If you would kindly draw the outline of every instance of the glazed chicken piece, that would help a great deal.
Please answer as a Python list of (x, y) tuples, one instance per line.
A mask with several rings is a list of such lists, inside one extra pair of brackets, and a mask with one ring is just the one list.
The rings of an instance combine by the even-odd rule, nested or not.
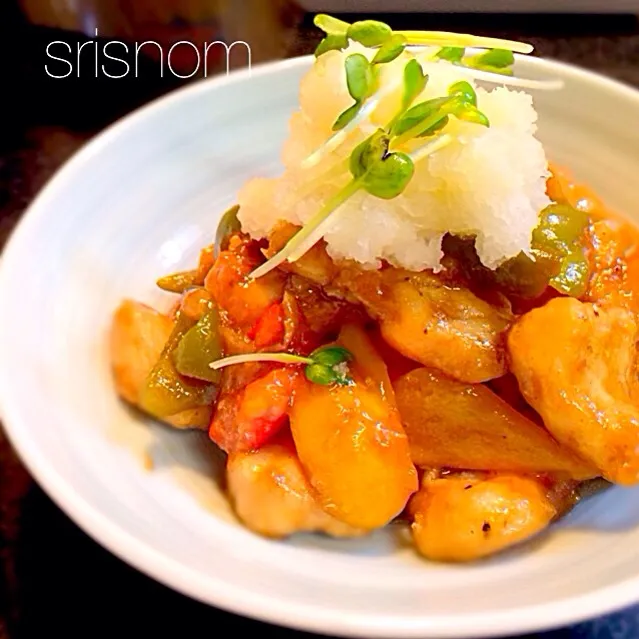
[[(110, 347), (112, 371), (117, 392), (126, 401), (139, 408), (140, 393), (149, 373), (158, 360), (173, 328), (173, 322), (171, 318), (142, 303), (126, 300), (118, 308), (113, 317), (110, 336)], [(163, 419), (169, 424), (179, 428), (207, 428), (212, 410), (209, 406), (201, 406), (177, 413)]]
[[(365, 270), (353, 263), (334, 264), (328, 256), (322, 243), (318, 244), (294, 264), (284, 264), (286, 269), (303, 276), (322, 286), (326, 292), (363, 305), (371, 317), (378, 321), (382, 337), (401, 354), (426, 366), (439, 369), (450, 376), (461, 381), (476, 383), (490, 380), (506, 373), (504, 333), (512, 319), (510, 312), (495, 307), (478, 297), (469, 290), (428, 271), (416, 273), (400, 269)], [(268, 257), (278, 251), (294, 232), (295, 226), (279, 225), (270, 238)]]
[(418, 474), (411, 460), (409, 444), (400, 420), (386, 366), (363, 329), (355, 324), (342, 327), (337, 343), (353, 354), (348, 366), (351, 379), (348, 385), (322, 385), (309, 382), (303, 376), (295, 391), (289, 416), (291, 432), (302, 467), (322, 507), (335, 517), (357, 528), (374, 529), (388, 524), (403, 511), (409, 498), (418, 489)]
[(296, 301), (299, 311), (310, 332), (316, 336), (316, 345), (320, 344), (326, 340), (327, 336), (336, 335), (344, 324), (355, 322), (366, 322), (367, 316), (361, 305), (351, 303), (339, 298), (326, 295), (320, 286), (313, 283), (305, 277), (294, 274), (289, 277), (286, 286), (286, 292), (293, 296)]
[(500, 473), (463, 473), (443, 474), (432, 472), (424, 476), (420, 489), (413, 497), (407, 510), (412, 520), (411, 530), (418, 551), (427, 558), (435, 561), (456, 562), (471, 561), (493, 555), (533, 537), (545, 529), (556, 518), (568, 510), (576, 501), (576, 482), (559, 482), (540, 477)]
[(603, 307), (569, 298), (557, 298), (522, 316), (509, 333), (508, 344), (512, 371), (517, 378), (522, 393), (528, 402), (541, 416), (546, 426), (556, 439), (594, 464), (605, 478), (614, 483), (629, 485), (639, 483), (639, 409), (637, 405), (636, 348), (639, 332), (637, 320), (631, 311), (618, 307)]
[(342, 270), (336, 281), (337, 285), (348, 289), (366, 308), (371, 316), (378, 321), (381, 333), (385, 340), (401, 354), (422, 364), (439, 370), (460, 381), (478, 383), (503, 375), (506, 371), (504, 332), (509, 325), (512, 316), (481, 299), (465, 288), (448, 284), (440, 277), (428, 271), (416, 273), (395, 269), (386, 269), (378, 271), (364, 271), (347, 268)]
[(356, 537), (367, 533), (334, 518), (323, 510), (313, 497), (310, 486), (303, 473), (290, 436), (286, 436), (255, 451), (234, 453), (229, 456), (227, 464), (227, 484), (233, 506), (237, 515), (247, 527), (257, 533), (274, 538), (283, 538), (298, 532), (322, 532), (333, 537)]

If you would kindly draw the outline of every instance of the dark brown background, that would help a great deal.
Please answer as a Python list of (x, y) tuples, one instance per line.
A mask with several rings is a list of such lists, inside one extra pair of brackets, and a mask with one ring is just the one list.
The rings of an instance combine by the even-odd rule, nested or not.
[[(222, 634), (247, 632), (285, 638), (297, 633), (242, 619), (195, 603), (146, 578), (99, 547), (62, 514), (33, 481), (12, 452), (0, 426), (0, 639), (37, 639), (54, 635), (70, 639), (104, 634), (119, 637), (192, 637), (203, 633)], [(44, 73), (46, 45), (54, 40), (83, 41), (83, 35), (34, 26), (23, 18), (13, 0), (0, 0), (0, 76), (2, 115), (0, 122), (0, 248), (32, 198), (64, 160), (101, 129), (129, 111), (180, 85), (180, 81), (166, 77), (159, 81), (155, 62), (149, 59), (136, 78), (113, 80), (87, 77), (53, 80)], [(632, 16), (503, 16), (453, 14), (432, 16), (382, 16), (394, 26), (468, 31), (528, 40), (535, 45), (537, 54), (582, 65), (639, 87), (639, 22)], [(589, 623), (543, 635), (545, 639), (639, 639), (639, 607)], [(268, 36), (277, 39), (286, 56), (311, 53), (318, 38), (309, 17), (289, 11), (281, 14), (282, 27)], [(181, 37), (189, 33), (189, 25), (180, 24)]]

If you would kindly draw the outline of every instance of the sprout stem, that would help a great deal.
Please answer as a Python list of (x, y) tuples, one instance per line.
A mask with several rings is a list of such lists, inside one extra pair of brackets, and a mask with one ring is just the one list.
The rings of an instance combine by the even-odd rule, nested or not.
[(395, 149), (404, 143), (416, 137), (421, 133), (427, 130), (442, 119), (443, 115), (449, 115), (446, 111), (439, 110), (431, 115), (431, 116), (425, 119), (392, 140), (391, 144)]
[(302, 256), (318, 241), (316, 231), (320, 227), (322, 231), (322, 236), (325, 231), (325, 222), (333, 212), (337, 209), (360, 188), (359, 180), (352, 180), (324, 204), (324, 205), (287, 243), (280, 251), (252, 272), (248, 277), (252, 280), (258, 279), (279, 266), (285, 261), (294, 262)]
[(288, 364), (304, 364), (309, 365), (314, 363), (313, 359), (288, 353), (251, 353), (239, 355), (231, 356), (217, 360), (209, 364), (210, 368), (214, 370), (218, 370), (227, 366), (251, 362), (274, 362)]
[(293, 239), (294, 247), (293, 245), (287, 258), (288, 263), (297, 261), (321, 239), (328, 229), (328, 223), (338, 208), (360, 189), (360, 184), (359, 180), (351, 180), (343, 189), (330, 199), (326, 206), (321, 209), (309, 222)]
[(485, 48), (494, 49), (492, 48), (504, 49), (524, 54), (530, 53), (535, 49), (532, 45), (520, 42), (496, 38), (476, 36), (469, 34), (460, 34), (448, 32), (426, 31), (418, 31), (407, 30), (403, 31), (396, 31), (395, 34), (405, 37), (409, 45), (419, 45), (444, 47), (444, 46)]
[(516, 86), (529, 89), (552, 90), (558, 90), (564, 87), (564, 81), (560, 79), (544, 80), (538, 80), (515, 77), (483, 70), (471, 68), (460, 64), (456, 69), (465, 74), (477, 80), (512, 86)]
[(453, 137), (449, 134), (443, 134), (423, 145), (419, 147), (409, 154), (412, 160), (416, 163), (428, 156), (450, 144), (453, 140)]
[(310, 168), (318, 164), (323, 157), (336, 149), (347, 139), (349, 134), (367, 120), (379, 103), (381, 95), (373, 94), (366, 101), (355, 118), (342, 129), (333, 134), (319, 147), (304, 159), (300, 164), (300, 168)]

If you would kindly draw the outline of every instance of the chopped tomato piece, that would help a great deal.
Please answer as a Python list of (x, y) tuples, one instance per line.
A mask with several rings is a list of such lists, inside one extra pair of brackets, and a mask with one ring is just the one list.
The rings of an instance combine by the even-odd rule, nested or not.
[(224, 398), (218, 403), (215, 414), (209, 429), (209, 436), (217, 445), (227, 453), (257, 449), (268, 441), (286, 425), (291, 401), (299, 376), (299, 370), (288, 368), (276, 368), (247, 385), (243, 390)]

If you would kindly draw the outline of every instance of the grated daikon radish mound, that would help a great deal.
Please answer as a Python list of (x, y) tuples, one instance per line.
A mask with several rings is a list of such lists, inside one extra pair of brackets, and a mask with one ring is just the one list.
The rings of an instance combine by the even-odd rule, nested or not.
[[(346, 163), (353, 147), (380, 127), (385, 127), (397, 112), (401, 103), (404, 64), (415, 56), (430, 79), (416, 102), (445, 95), (451, 83), (466, 79), (477, 91), (477, 107), (489, 118), (489, 128), (451, 118), (445, 131), (453, 136), (451, 144), (416, 162), (414, 177), (401, 195), (387, 201), (359, 191), (336, 210), (324, 238), (332, 259), (354, 259), (365, 267), (377, 268), (383, 259), (396, 266), (413, 270), (440, 269), (441, 241), (445, 233), (476, 235), (477, 254), (487, 267), (492, 268), (530, 248), (531, 236), (541, 210), (550, 203), (546, 194), (547, 160), (541, 142), (535, 137), (537, 116), (530, 94), (500, 86), (488, 90), (477, 86), (465, 70), (447, 62), (427, 58), (422, 50), (418, 55), (405, 51), (395, 61), (382, 65), (378, 91), (369, 100), (373, 112), (352, 127), (348, 127), (336, 148), (326, 142), (334, 135), (331, 127), (339, 114), (353, 103), (347, 88), (344, 67), (345, 56), (359, 51), (371, 60), (376, 51), (352, 42), (346, 50), (323, 53), (301, 81), (299, 110), (290, 117), (290, 133), (281, 153), (285, 171), (277, 178), (257, 178), (248, 182), (238, 195), (239, 217), (243, 230), (255, 238), (264, 238), (280, 219), (302, 226), (324, 203), (351, 179)], [(407, 153), (428, 142), (428, 137), (406, 143)]]

